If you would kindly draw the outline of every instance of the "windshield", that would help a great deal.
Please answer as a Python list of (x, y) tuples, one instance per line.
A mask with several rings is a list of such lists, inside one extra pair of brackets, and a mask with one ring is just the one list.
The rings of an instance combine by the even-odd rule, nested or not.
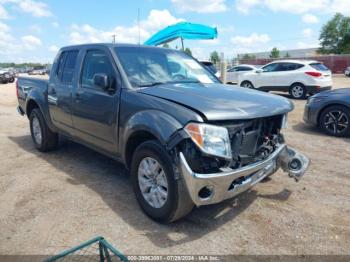
[(135, 47), (116, 47), (115, 50), (132, 86), (137, 87), (148, 86), (166, 83), (181, 83), (194, 82), (210, 84), (211, 83), (218, 83), (218, 80), (199, 63), (191, 57), (182, 52), (174, 50), (161, 48)]

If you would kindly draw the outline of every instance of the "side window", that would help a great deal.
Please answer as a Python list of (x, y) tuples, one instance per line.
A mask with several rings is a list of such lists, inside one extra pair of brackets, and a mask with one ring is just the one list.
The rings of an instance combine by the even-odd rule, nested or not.
[(65, 83), (71, 83), (73, 78), (75, 68), (77, 59), (78, 51), (68, 51), (66, 55), (65, 63), (64, 65), (62, 74), (61, 81)]
[(253, 70), (253, 68), (245, 66), (241, 67), (241, 70), (239, 71), (249, 71)]
[(279, 67), (278, 66), (278, 71), (292, 71), (300, 68), (304, 66), (302, 64), (292, 63), (281, 63)]
[(56, 69), (56, 74), (57, 78), (61, 80), (63, 69), (65, 59), (66, 55), (66, 52), (62, 52), (59, 58), (58, 62), (57, 71)]
[(59, 58), (58, 65), (56, 73), (56, 75), (61, 82), (66, 83), (71, 83), (72, 81), (75, 67), (78, 53), (79, 52), (75, 50), (73, 51), (66, 51), (61, 54)]
[(109, 58), (105, 52), (101, 50), (92, 50), (87, 52), (83, 63), (83, 67), (82, 71), (81, 80), (82, 87), (89, 88), (96, 88), (93, 83), (93, 78), (95, 74), (97, 74), (101, 73), (105, 74), (109, 77), (110, 81), (111, 84), (115, 84), (114, 70)]
[(279, 63), (275, 63), (267, 65), (263, 67), (262, 68), (263, 72), (273, 72), (277, 71), (277, 69), (279, 65)]

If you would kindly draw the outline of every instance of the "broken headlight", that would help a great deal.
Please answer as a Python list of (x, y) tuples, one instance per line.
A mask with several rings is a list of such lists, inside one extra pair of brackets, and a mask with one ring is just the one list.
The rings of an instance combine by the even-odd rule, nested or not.
[(201, 151), (209, 155), (221, 157), (229, 159), (231, 158), (231, 149), (229, 136), (227, 128), (211, 125), (199, 123), (188, 123), (184, 129), (188, 134), (196, 145), (200, 148)]

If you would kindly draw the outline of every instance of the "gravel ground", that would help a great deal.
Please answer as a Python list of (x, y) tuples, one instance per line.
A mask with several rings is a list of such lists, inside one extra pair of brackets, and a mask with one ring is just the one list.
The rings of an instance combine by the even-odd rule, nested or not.
[[(44, 154), (35, 151), (30, 137), (27, 118), (16, 114), (15, 84), (0, 85), (0, 254), (53, 254), (76, 245), (97, 235), (101, 235), (126, 254), (217, 254), (350, 254), (350, 160), (350, 138), (335, 138), (326, 136), (313, 127), (306, 126), (301, 120), (305, 101), (293, 101), (296, 107), (289, 117), (289, 126), (285, 133), (287, 143), (311, 157), (312, 164), (305, 178), (297, 184), (280, 171), (267, 182), (259, 184), (249, 191), (233, 199), (220, 204), (195, 209), (189, 216), (178, 222), (168, 225), (157, 224), (144, 215), (135, 200), (126, 170), (118, 163), (89, 149), (69, 141), (63, 141), (57, 151)], [(350, 78), (334, 76), (335, 88), (350, 86)]]

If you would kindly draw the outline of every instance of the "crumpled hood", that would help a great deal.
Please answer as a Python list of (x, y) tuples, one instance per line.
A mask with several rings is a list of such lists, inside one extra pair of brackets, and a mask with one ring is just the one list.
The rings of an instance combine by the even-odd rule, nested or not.
[(143, 88), (138, 91), (140, 92), (149, 95), (165, 99), (183, 105), (201, 113), (208, 121), (219, 120), (250, 119), (287, 113), (294, 108), (293, 104), (287, 99), (279, 96), (266, 93), (259, 91), (247, 89), (235, 86), (231, 86), (220, 84), (207, 84), (185, 83), (179, 84), (167, 84)]

